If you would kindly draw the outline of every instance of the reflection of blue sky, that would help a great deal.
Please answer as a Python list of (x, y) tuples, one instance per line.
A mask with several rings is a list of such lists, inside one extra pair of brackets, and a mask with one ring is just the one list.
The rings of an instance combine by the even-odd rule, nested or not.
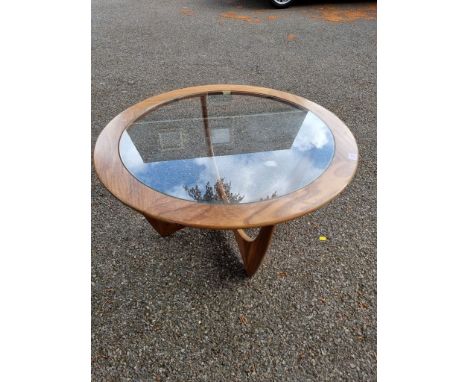
[(245, 196), (241, 203), (257, 201), (275, 193), (280, 196), (290, 193), (305, 186), (321, 175), (330, 163), (334, 152), (334, 143), (331, 131), (318, 117), (309, 112), (304, 119), (290, 149), (210, 157), (144, 163), (141, 157), (127, 132), (123, 133), (120, 143), (120, 154), (123, 162), (129, 171), (144, 184), (166, 194), (180, 198), (191, 200), (183, 186), (192, 187), (196, 185), (203, 191), (207, 182), (214, 186), (219, 174), (227, 183), (231, 182), (231, 192)]

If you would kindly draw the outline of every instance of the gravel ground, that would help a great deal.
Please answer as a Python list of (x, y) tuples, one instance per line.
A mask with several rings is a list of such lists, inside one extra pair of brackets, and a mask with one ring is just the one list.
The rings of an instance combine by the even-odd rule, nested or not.
[[(332, 203), (314, 214), (278, 226), (266, 260), (254, 279), (245, 278), (232, 232), (185, 229), (168, 238), (161, 238), (141, 216), (113, 198), (92, 173), (92, 378), (98, 381), (375, 381), (376, 375), (376, 3), (365, 3), (300, 1), (288, 10), (273, 10), (266, 0), (175, 0), (171, 1), (129, 0), (94, 0), (92, 4), (92, 145), (106, 124), (118, 113), (133, 104), (155, 94), (187, 86), (211, 83), (242, 83), (269, 87), (291, 92), (313, 100), (338, 115), (354, 133), (360, 149), (360, 163), (354, 182)], [(319, 241), (319, 235), (327, 236), (329, 241)]]

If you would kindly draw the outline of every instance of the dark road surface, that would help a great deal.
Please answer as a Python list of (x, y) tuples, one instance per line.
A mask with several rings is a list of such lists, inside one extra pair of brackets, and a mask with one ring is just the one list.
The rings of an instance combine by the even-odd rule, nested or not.
[[(287, 10), (272, 10), (268, 1), (210, 0), (135, 1), (94, 0), (92, 6), (92, 147), (99, 133), (114, 116), (131, 105), (155, 94), (188, 86), (213, 83), (234, 83), (264, 86), (297, 94), (324, 106), (344, 121), (356, 137), (360, 152), (360, 162), (355, 179), (339, 197), (316, 213), (279, 226), (264, 263), (253, 279), (245, 279), (233, 233), (193, 229), (182, 230), (167, 238), (161, 238), (141, 216), (115, 199), (92, 174), (92, 367), (93, 381), (376, 381), (376, 3), (300, 1)], [(330, 240), (320, 242), (319, 235), (325, 235)]]

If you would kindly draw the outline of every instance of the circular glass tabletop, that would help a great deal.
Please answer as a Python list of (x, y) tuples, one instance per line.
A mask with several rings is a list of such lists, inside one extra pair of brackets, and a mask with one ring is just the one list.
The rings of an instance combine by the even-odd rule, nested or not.
[(159, 192), (176, 198), (203, 203), (217, 203), (244, 204), (281, 197), (307, 186), (323, 174), (331, 163), (335, 150), (333, 134), (325, 122), (312, 112), (291, 104), (264, 96), (241, 94), (225, 91), (200, 95), (174, 101), (161, 106), (132, 124), (122, 133), (119, 143), (120, 158), (128, 171), (143, 184)]

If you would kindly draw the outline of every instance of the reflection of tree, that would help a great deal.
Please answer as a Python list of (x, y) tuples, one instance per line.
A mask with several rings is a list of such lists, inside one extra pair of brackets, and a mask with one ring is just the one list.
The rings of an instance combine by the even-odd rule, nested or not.
[(189, 196), (193, 199), (197, 201), (218, 202), (223, 202), (226, 200), (232, 203), (238, 203), (242, 201), (244, 197), (237, 193), (231, 193), (231, 183), (224, 182), (224, 178), (222, 178), (217, 180), (214, 186), (210, 186), (210, 182), (206, 182), (204, 194), (200, 188), (196, 185), (190, 188), (185, 185), (184, 188), (187, 192)]
[(277, 197), (277, 191), (276, 191), (270, 196), (271, 195), (267, 195), (265, 198), (261, 198), (259, 199), (260, 201), (272, 199), (276, 197)]

